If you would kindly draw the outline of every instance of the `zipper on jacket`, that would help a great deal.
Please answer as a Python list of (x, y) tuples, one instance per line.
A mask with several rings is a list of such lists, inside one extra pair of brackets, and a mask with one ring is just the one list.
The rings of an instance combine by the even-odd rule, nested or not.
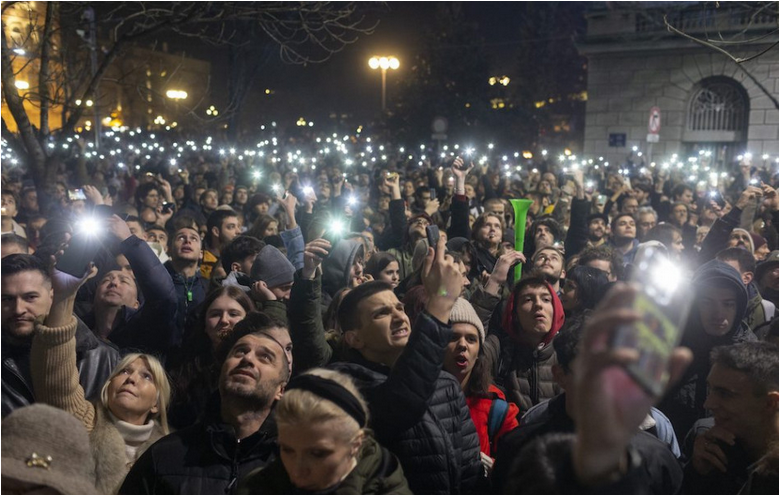
[(238, 477), (238, 456), (241, 440), (237, 438), (237, 443), (235, 449), (232, 466), (231, 477), (228, 485), (225, 490), (225, 494), (231, 494), (237, 492), (235, 491)]

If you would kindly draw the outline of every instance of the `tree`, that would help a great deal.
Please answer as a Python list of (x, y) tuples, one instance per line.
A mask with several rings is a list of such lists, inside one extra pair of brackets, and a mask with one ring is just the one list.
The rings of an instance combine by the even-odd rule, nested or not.
[[(518, 72), (521, 76), (518, 83), (514, 85), (516, 98), (519, 103), (526, 127), (523, 133), (536, 139), (552, 132), (555, 127), (560, 127), (564, 116), (584, 116), (585, 110), (584, 101), (579, 97), (586, 89), (586, 60), (578, 54), (574, 40), (585, 32), (584, 4), (560, 2), (526, 2), (520, 24), (520, 33), (522, 40), (518, 54)], [(576, 123), (571, 128), (580, 129), (580, 125)]]
[[(2, 7), (2, 89), (5, 102), (17, 125), (18, 137), (10, 137), (3, 120), (4, 137), (25, 162), (39, 192), (45, 192), (52, 188), (59, 163), (58, 152), (88, 108), (83, 103), (96, 98), (98, 88), (112, 64), (123, 51), (136, 43), (153, 41), (160, 35), (173, 33), (216, 44), (227, 44), (240, 49), (259, 42), (261, 37), (277, 46), (279, 55), (285, 62), (299, 64), (323, 62), (364, 34), (370, 34), (374, 28), (357, 9), (355, 3), (317, 2), (150, 2), (95, 4), (95, 25), (108, 34), (100, 43), (93, 70), (83, 70), (90, 60), (85, 57), (68, 60), (68, 54), (84, 53), (85, 41), (72, 35), (78, 30), (89, 34), (91, 27), (84, 22), (83, 15), (91, 3), (73, 2), (5, 2)], [(233, 108), (240, 108), (243, 96), (242, 84), (249, 84), (252, 69), (243, 73), (234, 86)], [(37, 84), (28, 88), (17, 88), (17, 75), (32, 68), (37, 75)], [(56, 132), (51, 131), (49, 110), (54, 107), (62, 108), (62, 127)], [(31, 107), (41, 111), (37, 127), (31, 119)], [(19, 25), (19, 10), (30, 22)], [(10, 21), (15, 15), (16, 21), (12, 27)], [(91, 49), (98, 50), (97, 42)]]
[(435, 24), (428, 33), (422, 51), (415, 56), (408, 77), (398, 82), (398, 88), (393, 93), (397, 95), (390, 106), (392, 114), (389, 120), (389, 128), (395, 130), (409, 140), (418, 139), (429, 134), (431, 121), (439, 115), (449, 120), (449, 135), (473, 133), (486, 118), (488, 97), (487, 73), (488, 67), (482, 48), (482, 39), (475, 24), (467, 21), (459, 3), (438, 3)]
[[(773, 103), (776, 109), (779, 108), (779, 101), (754, 75), (746, 66), (748, 62), (756, 59), (777, 47), (779, 43), (779, 27), (777, 23), (779, 19), (779, 2), (703, 2), (699, 9), (678, 7), (664, 13), (656, 12), (657, 15), (662, 15), (662, 20), (668, 31), (720, 53), (736, 64), (742, 71)], [(757, 25), (768, 25), (770, 21), (774, 21), (776, 25), (774, 29), (766, 29), (762, 32), (758, 32)], [(696, 33), (698, 27), (702, 33)]]

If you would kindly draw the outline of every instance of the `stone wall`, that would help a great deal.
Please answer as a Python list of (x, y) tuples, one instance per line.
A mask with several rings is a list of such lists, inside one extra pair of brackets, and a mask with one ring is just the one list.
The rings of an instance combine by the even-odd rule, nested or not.
[[(772, 101), (726, 56), (705, 48), (683, 48), (655, 50), (632, 51), (618, 50), (613, 53), (588, 53), (588, 96), (586, 115), (584, 153), (589, 156), (603, 156), (612, 163), (624, 161), (634, 145), (645, 154), (651, 151), (652, 161), (660, 161), (674, 153), (683, 154), (683, 139), (689, 102), (697, 83), (710, 76), (726, 76), (740, 83), (747, 91), (750, 108), (746, 150), (757, 156), (765, 153), (774, 157), (779, 155), (779, 114)], [(748, 62), (744, 65), (765, 88), (779, 98), (779, 52), (776, 48), (758, 59)], [(646, 142), (649, 111), (653, 105), (661, 109), (660, 143), (650, 145)], [(626, 133), (626, 148), (609, 148), (609, 135), (613, 133)]]

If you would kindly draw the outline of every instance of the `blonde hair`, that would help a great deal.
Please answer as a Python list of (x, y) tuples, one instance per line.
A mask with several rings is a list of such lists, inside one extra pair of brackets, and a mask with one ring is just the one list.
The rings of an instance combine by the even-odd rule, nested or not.
[(167, 421), (167, 410), (170, 398), (171, 390), (170, 382), (165, 370), (158, 359), (152, 355), (137, 353), (132, 353), (123, 357), (118, 364), (113, 370), (101, 390), (100, 397), (101, 403), (107, 410), (109, 409), (108, 396), (108, 389), (111, 381), (121, 373), (129, 365), (138, 359), (142, 359), (153, 376), (153, 381), (157, 391), (157, 401), (158, 413), (148, 413), (148, 419), (152, 419), (157, 421), (165, 434), (169, 434), (169, 429)]
[[(299, 389), (293, 389), (285, 392), (275, 408), (276, 420), (278, 424), (295, 425), (320, 423), (337, 420), (340, 426), (340, 432), (346, 441), (351, 441), (364, 430), (354, 418), (332, 401), (305, 390)], [(317, 368), (303, 373), (303, 375), (312, 375), (336, 382), (356, 398), (365, 414), (365, 418), (369, 418), (368, 406), (350, 376), (333, 370)]]

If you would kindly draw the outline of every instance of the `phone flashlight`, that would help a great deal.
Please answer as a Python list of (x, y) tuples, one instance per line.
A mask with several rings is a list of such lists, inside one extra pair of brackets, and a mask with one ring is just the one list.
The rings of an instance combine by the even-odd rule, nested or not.
[(305, 186), (302, 190), (305, 195), (310, 195), (314, 193), (314, 189), (313, 188), (309, 186)]

